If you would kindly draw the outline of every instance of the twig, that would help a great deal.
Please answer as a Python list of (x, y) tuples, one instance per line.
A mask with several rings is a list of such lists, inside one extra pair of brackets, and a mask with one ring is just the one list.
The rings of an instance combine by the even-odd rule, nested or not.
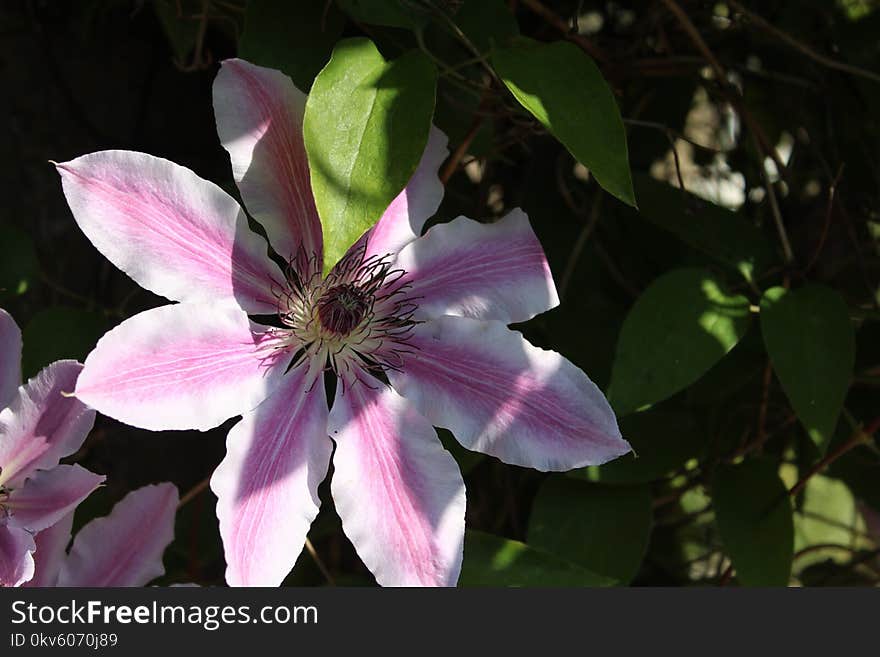
[(843, 165), (841, 165), (836, 174), (829, 187), (825, 218), (821, 235), (816, 248), (809, 262), (804, 270), (804, 276), (811, 271), (818, 259), (824, 247), (830, 227), (835, 196), (837, 186), (843, 171)]
[(180, 499), (177, 508), (179, 510), (194, 499), (204, 491), (207, 489), (210, 484), (210, 475), (194, 486), (183, 495)]
[(522, 4), (541, 17), (549, 24), (555, 28), (564, 35), (566, 39), (576, 44), (592, 57), (602, 63), (607, 63), (608, 59), (606, 55), (590, 41), (579, 34), (572, 31), (570, 25), (563, 19), (550, 9), (545, 6), (538, 0), (521, 0)]
[(330, 586), (335, 586), (335, 580), (318, 554), (308, 536), (305, 540), (305, 547), (316, 565)]
[(873, 72), (832, 59), (821, 54), (779, 29), (763, 18), (747, 9), (736, 0), (729, 0), (729, 5), (757, 26), (779, 40), (813, 60), (829, 68), (844, 72), (880, 83), (880, 75)]

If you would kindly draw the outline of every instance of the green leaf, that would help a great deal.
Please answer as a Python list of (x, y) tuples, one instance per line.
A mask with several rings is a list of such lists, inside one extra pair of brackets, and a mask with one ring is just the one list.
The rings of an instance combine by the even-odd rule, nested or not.
[(425, 11), (420, 9), (413, 3), (407, 0), (336, 0), (340, 7), (354, 20), (374, 25), (378, 25), (408, 29), (420, 29), (429, 21), (429, 14)]
[(697, 424), (692, 414), (686, 413), (651, 410), (625, 417), (620, 420), (621, 433), (630, 442), (634, 451), (601, 466), (593, 466), (568, 473), (572, 477), (610, 484), (631, 484), (652, 482), (683, 466), (688, 460), (699, 456), (706, 442), (706, 437)]
[(315, 77), (328, 60), (333, 46), (341, 35), (344, 24), (344, 17), (334, 5), (324, 0), (298, 0), (294, 2), (278, 2), (274, 0), (248, 0), (244, 31), (239, 44), (239, 56), (255, 64), (278, 69), (289, 75), (300, 90), (308, 92)]
[(589, 169), (600, 185), (610, 193), (629, 205), (636, 206), (628, 159), (625, 131), (615, 98), (596, 65), (580, 48), (566, 41), (544, 44), (520, 37), (514, 46), (494, 50), (491, 59), (493, 66), (514, 97), (571, 152), (574, 157)]
[(33, 243), (27, 233), (12, 226), (0, 226), (0, 299), (21, 295), (31, 287), (39, 275), (39, 265)]
[(94, 347), (99, 338), (112, 326), (103, 314), (85, 310), (57, 306), (45, 309), (37, 313), (23, 329), (22, 371), (25, 378), (31, 377), (48, 364), (61, 359), (83, 360)]
[(846, 303), (837, 292), (825, 286), (812, 284), (788, 293), (782, 288), (772, 288), (766, 291), (761, 302), (761, 326), (765, 344), (774, 369), (795, 412), (815, 444), (823, 451), (832, 436), (852, 377), (855, 355), (855, 338)]
[(747, 217), (706, 201), (642, 174), (636, 174), (635, 183), (640, 205), (640, 216), (675, 235), (681, 241), (695, 249), (736, 270), (748, 281), (754, 280), (755, 275), (769, 268), (773, 261), (773, 254), (763, 234)]
[(608, 586), (613, 585), (614, 581), (569, 562), (520, 542), (469, 529), (465, 535), (464, 558), (459, 583), (463, 587), (563, 587)]
[[(820, 475), (815, 475), (808, 482), (803, 492), (800, 506), (795, 513), (794, 520), (795, 541), (794, 548), (797, 553), (808, 548), (811, 550), (799, 558), (797, 564), (799, 570), (821, 561), (830, 560), (846, 563), (852, 558), (852, 552), (848, 549), (871, 548), (870, 543), (861, 537), (865, 531), (865, 526), (852, 493), (844, 482)], [(841, 548), (821, 549), (821, 546), (837, 545)]]
[(528, 544), (558, 556), (622, 583), (628, 583), (637, 573), (647, 547), (652, 521), (651, 494), (649, 486), (604, 486), (561, 476), (550, 477), (542, 484), (532, 508), (528, 532)]
[(655, 280), (636, 301), (625, 320), (618, 340), (609, 393), (609, 400), (619, 415), (643, 408), (667, 398), (694, 382), (736, 345), (745, 333), (749, 324), (749, 303), (745, 296), (725, 294), (716, 278), (707, 270), (686, 268), (671, 271)]
[(311, 175), (311, 184), (324, 233), (324, 267), (327, 272), (344, 254), (348, 247), (377, 222), (390, 203), (404, 187), (415, 170), (426, 145), (434, 106), (437, 72), (433, 64), (421, 53), (414, 51), (387, 63), (371, 41), (362, 37), (339, 41), (329, 62), (316, 79), (306, 105), (304, 124), (304, 137)]
[(754, 460), (735, 465), (721, 465), (715, 473), (713, 495), (717, 526), (724, 546), (733, 563), (739, 581), (746, 586), (784, 586), (788, 584), (792, 565), (794, 534), (791, 504), (785, 487), (777, 472), (775, 463), (768, 460)]
[(442, 428), (437, 429), (438, 436), (444, 448), (453, 456), (458, 464), (461, 471), (462, 475), (466, 475), (485, 459), (485, 455), (477, 452), (470, 451), (462, 446), (450, 431)]
[(504, 0), (482, 0), (478, 2), (466, 2), (455, 15), (455, 22), (475, 47), (482, 53), (486, 53), (490, 51), (493, 45), (499, 46), (504, 45), (514, 37), (519, 35), (519, 29), (515, 18)]

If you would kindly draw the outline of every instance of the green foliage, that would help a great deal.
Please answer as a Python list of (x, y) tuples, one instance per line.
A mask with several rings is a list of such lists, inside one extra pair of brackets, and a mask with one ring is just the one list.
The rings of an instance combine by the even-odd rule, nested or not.
[(764, 340), (775, 371), (793, 407), (814, 443), (823, 450), (833, 434), (852, 376), (855, 353), (854, 333), (845, 301), (832, 289), (819, 285), (809, 285), (790, 292), (778, 287), (767, 290), (761, 302), (761, 324)]
[(528, 543), (532, 545), (622, 583), (627, 583), (636, 575), (647, 547), (651, 524), (651, 491), (647, 485), (620, 486), (607, 486), (580, 481), (572, 478), (551, 476), (541, 487), (533, 505), (529, 524)]
[(709, 271), (697, 269), (680, 269), (665, 274), (648, 287), (631, 309), (620, 332), (608, 398), (618, 414), (623, 415), (663, 400), (694, 382), (736, 345), (749, 326), (749, 302), (743, 295), (726, 295), (717, 279)]
[(478, 2), (466, 2), (455, 16), (455, 22), (472, 44), (482, 53), (489, 53), (494, 46), (504, 46), (512, 39), (520, 34), (516, 20), (503, 0), (482, 0)]
[(355, 38), (339, 41), (330, 60), (316, 78), (306, 105), (304, 124), (304, 140), (309, 162), (312, 188), (324, 233), (324, 267), (327, 272), (363, 233), (377, 222), (386, 208), (403, 188), (413, 173), (425, 148), (435, 102), (436, 68), (422, 53), (410, 52), (388, 63), (369, 39)]
[(711, 257), (718, 262), (734, 269), (749, 281), (769, 267), (773, 260), (769, 245), (762, 232), (741, 215), (641, 174), (635, 176), (635, 185), (640, 204), (640, 216), (670, 232), (685, 243)]
[(692, 415), (678, 411), (649, 410), (624, 417), (620, 421), (621, 434), (632, 444), (633, 452), (601, 466), (593, 466), (570, 473), (570, 476), (607, 484), (628, 484), (647, 483), (658, 480), (684, 465), (689, 460), (701, 456), (707, 438)]
[(535, 586), (554, 587), (611, 586), (614, 581), (556, 556), (517, 541), (469, 529), (465, 536), (464, 559), (459, 585), (467, 587), (531, 587)]
[(716, 471), (713, 494), (717, 525), (724, 545), (732, 561), (739, 581), (747, 586), (785, 586), (788, 582), (792, 567), (794, 532), (791, 504), (785, 487), (777, 472), (777, 467), (772, 461), (752, 460), (736, 465), (723, 465)]
[(67, 307), (55, 306), (38, 312), (24, 327), (22, 331), (23, 342), (22, 371), (24, 377), (29, 378), (51, 362), (62, 359), (83, 360), (94, 347), (99, 338), (112, 326), (104, 315), (96, 312)]
[(427, 11), (419, 10), (415, 4), (406, 0), (335, 0), (339, 5), (352, 19), (374, 25), (411, 29), (421, 29), (428, 21)]
[(245, 28), (239, 44), (239, 56), (253, 63), (280, 70), (289, 75), (299, 89), (308, 92), (316, 75), (327, 62), (334, 45), (343, 31), (344, 18), (334, 5), (323, 0), (298, 0), (294, 2), (276, 2), (272, 0), (248, 0)]
[(636, 205), (628, 160), (625, 131), (614, 96), (594, 62), (578, 46), (562, 41), (545, 44), (522, 38), (514, 46), (493, 50), (492, 63), (505, 84), (517, 100), (546, 128), (563, 143), (573, 156), (589, 169), (600, 185), (610, 193), (629, 205)]

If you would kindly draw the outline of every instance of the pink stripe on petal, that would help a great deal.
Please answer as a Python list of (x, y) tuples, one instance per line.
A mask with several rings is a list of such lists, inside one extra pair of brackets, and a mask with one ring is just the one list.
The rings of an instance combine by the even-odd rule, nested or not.
[(494, 319), (509, 323), (525, 321), (558, 305), (559, 301), (552, 275), (543, 250), (523, 211), (515, 209), (497, 223), (482, 224), (461, 216), (450, 223), (434, 226), (422, 237), (409, 244), (399, 253), (395, 266), (408, 272), (400, 281), (412, 283), (411, 294), (418, 299), (418, 317), (431, 317), (455, 315), (484, 319)]
[(20, 330), (13, 318), (4, 310), (0, 308), (0, 410), (9, 404), (15, 395), (17, 389), (21, 382), (21, 371), (20, 367), (22, 343)]
[(240, 59), (230, 59), (223, 62), (213, 86), (214, 111), (220, 140), (230, 156), (234, 176), (248, 210), (265, 228), (271, 244), (286, 260), (295, 257), (301, 244), (307, 256), (317, 255), (317, 271), (321, 269), (322, 239), (321, 226), (312, 194), (307, 159), (303, 141), (302, 128), (306, 96), (296, 88), (290, 78), (279, 71), (253, 65)]
[(308, 365), (303, 365), (286, 377), (281, 387), (254, 411), (246, 415), (228, 434), (227, 455), (211, 478), (211, 487), (218, 498), (217, 511), (227, 564), (226, 581), (231, 586), (278, 586), (292, 568), (302, 549), (308, 530), (319, 509), (318, 487), (328, 471), (332, 448), (327, 432), (328, 408), (321, 373), (308, 375)]
[(34, 540), (30, 532), (10, 524), (4, 519), (0, 519), (0, 587), (15, 587), (23, 585), (34, 576), (35, 570), (33, 553), (35, 549)]
[(272, 286), (283, 281), (282, 271), (268, 258), (265, 240), (249, 230), (246, 217), (234, 199), (216, 185), (199, 177), (190, 170), (163, 159), (132, 151), (104, 151), (86, 155), (57, 166), (66, 198), (77, 223), (96, 248), (115, 265), (146, 289), (172, 300), (194, 302), (235, 303), (250, 313), (274, 313), (277, 306)]
[(24, 585), (27, 587), (53, 587), (57, 585), (58, 576), (67, 556), (66, 550), (70, 541), (74, 515), (73, 511), (49, 527), (39, 532), (34, 538), (36, 549), (34, 555), (35, 568), (34, 577)]
[(5, 504), (11, 515), (13, 523), (32, 532), (39, 532), (58, 522), (104, 482), (105, 477), (91, 472), (78, 465), (59, 465), (50, 470), (41, 470), (30, 476), (22, 487), (12, 491)]
[(92, 520), (77, 533), (67, 559), (62, 566), (58, 579), (58, 586), (81, 587), (133, 587), (142, 586), (164, 574), (163, 554), (168, 545), (173, 541), (175, 516), (179, 500), (177, 488), (171, 483), (144, 486), (130, 493), (117, 503), (108, 516)]
[(275, 331), (252, 323), (245, 313), (235, 308), (192, 304), (178, 304), (148, 310), (127, 320), (106, 334), (88, 357), (76, 387), (76, 397), (100, 412), (131, 425), (154, 430), (183, 429), (207, 430), (234, 416), (251, 410), (270, 394), (283, 375), (292, 354)]
[(340, 384), (330, 416), (330, 433), (336, 443), (332, 495), (344, 529), (364, 563), (382, 586), (455, 586), (461, 566), (464, 533), (465, 495), (464, 483), (455, 460), (441, 445), (432, 426), (395, 392), (369, 375), (362, 375), (362, 381), (346, 386), (344, 393)]
[(388, 372), (389, 377), (395, 388), (435, 425), (447, 427), (466, 448), (494, 456), (505, 462), (546, 471), (558, 471), (599, 464), (631, 451), (629, 444), (621, 437), (613, 412), (602, 393), (581, 370), (558, 354), (531, 346), (518, 332), (511, 331), (501, 322), (445, 317), (417, 325), (409, 342), (415, 351), (405, 357), (402, 372)]
[(396, 253), (407, 244), (417, 238), (421, 233), (426, 221), (435, 214), (443, 198), (444, 188), (438, 177), (438, 170), (448, 154), (448, 139), (442, 131), (432, 126), (430, 131), (426, 149), (416, 170), (405, 188), (392, 202), (378, 222), (370, 231), (366, 251), (366, 257)]
[(73, 453), (81, 446), (94, 424), (95, 412), (76, 399), (65, 395), (73, 392), (83, 366), (75, 361), (65, 360), (50, 364), (18, 390), (9, 407), (0, 412), (0, 485), (16, 488), (35, 470), (53, 468), (60, 459)]

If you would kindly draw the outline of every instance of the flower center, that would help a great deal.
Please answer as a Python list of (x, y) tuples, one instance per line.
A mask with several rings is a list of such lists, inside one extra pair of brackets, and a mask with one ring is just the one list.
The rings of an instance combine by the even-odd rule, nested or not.
[(299, 356), (293, 367), (306, 359), (322, 363), (339, 375), (365, 370), (375, 373), (390, 369), (398, 370), (402, 367), (404, 355), (413, 351), (408, 343), (413, 327), (419, 322), (413, 318), (417, 301), (409, 295), (409, 285), (402, 270), (393, 268), (390, 255), (365, 257), (362, 248), (346, 255), (324, 279), (315, 266), (315, 258), (300, 257), (289, 264), (286, 284), (278, 293), (278, 314), (288, 336), (288, 343), (299, 348)]
[(347, 336), (362, 322), (369, 308), (369, 299), (367, 294), (353, 284), (341, 284), (330, 288), (320, 298), (317, 305), (318, 320), (323, 328), (339, 336)]

